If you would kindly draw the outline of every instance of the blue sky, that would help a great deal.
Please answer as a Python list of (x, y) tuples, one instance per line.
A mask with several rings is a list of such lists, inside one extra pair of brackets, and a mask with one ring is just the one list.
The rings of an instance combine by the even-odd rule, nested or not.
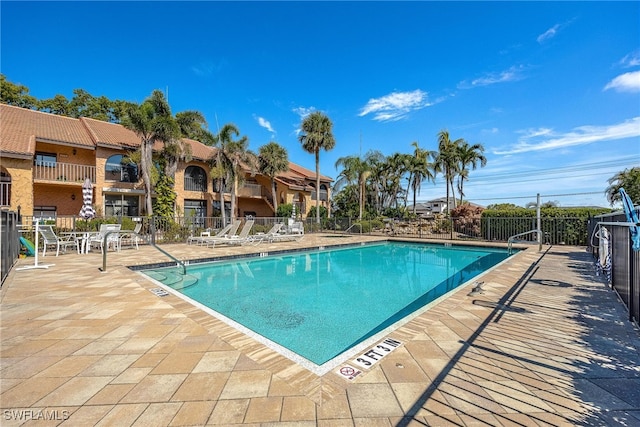
[[(523, 206), (540, 193), (543, 201), (557, 201), (562, 206), (593, 205), (608, 206), (604, 194), (608, 178), (627, 167), (640, 166), (640, 2), (128, 2), (1, 2), (1, 71), (9, 81), (27, 86), (34, 97), (42, 99), (61, 94), (70, 99), (77, 87), (97, 96), (141, 102), (155, 89), (166, 91), (173, 113), (196, 109), (204, 114), (212, 131), (230, 121), (249, 137), (253, 151), (272, 140), (286, 147), (291, 161), (314, 170), (314, 156), (303, 151), (297, 138), (302, 117), (316, 109), (328, 114), (334, 125), (335, 149), (321, 153), (321, 173), (336, 178), (335, 162), (339, 157), (379, 150), (386, 155), (412, 152), (411, 142), (417, 141), (423, 149), (437, 149), (437, 133), (446, 128), (453, 138), (484, 144), (487, 166), (471, 172), (465, 198), (482, 205), (512, 202)], [(444, 181), (439, 175), (434, 183), (423, 183), (419, 201), (445, 196)]]

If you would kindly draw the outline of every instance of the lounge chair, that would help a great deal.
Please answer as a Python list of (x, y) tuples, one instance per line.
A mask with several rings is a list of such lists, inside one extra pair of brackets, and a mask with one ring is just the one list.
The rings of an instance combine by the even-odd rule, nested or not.
[[(201, 232), (199, 236), (189, 236), (187, 239), (187, 244), (202, 244), (205, 237), (206, 238), (211, 237), (211, 233), (210, 229), (206, 229), (208, 230)], [(230, 224), (220, 230), (222, 232), (226, 233), (231, 226), (231, 224)]]
[(293, 241), (300, 240), (304, 235), (304, 227), (302, 222), (292, 222), (287, 229), (283, 232), (273, 234), (269, 239), (270, 242), (289, 241)]
[(245, 244), (251, 241), (253, 239), (249, 235), (249, 233), (254, 224), (255, 220), (247, 220), (238, 235), (228, 235), (224, 237), (216, 239), (212, 238), (207, 241), (207, 245), (212, 242), (214, 248), (216, 244), (230, 244), (234, 245), (239, 244)]
[(75, 245), (78, 253), (80, 252), (80, 244), (76, 237), (70, 234), (68, 237), (58, 237), (54, 232), (52, 226), (42, 226), (38, 228), (43, 238), (43, 251), (42, 255), (45, 256), (47, 247), (52, 246), (56, 246), (56, 256), (58, 256), (61, 248), (65, 254), (67, 246)]
[(213, 236), (207, 237), (202, 237), (201, 244), (205, 244), (208, 248), (210, 243), (215, 246), (215, 241), (221, 239), (228, 238), (231, 236), (235, 235), (240, 227), (241, 221), (235, 220), (230, 224), (225, 227)]

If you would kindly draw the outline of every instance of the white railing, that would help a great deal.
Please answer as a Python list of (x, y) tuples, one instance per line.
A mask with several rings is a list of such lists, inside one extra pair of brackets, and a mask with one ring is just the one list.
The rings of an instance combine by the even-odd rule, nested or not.
[(90, 178), (91, 182), (95, 184), (96, 176), (96, 167), (85, 165), (54, 162), (43, 162), (34, 164), (34, 179), (37, 180), (67, 182), (84, 182), (85, 178)]
[(0, 182), (0, 206), (10, 206), (11, 184), (11, 182)]

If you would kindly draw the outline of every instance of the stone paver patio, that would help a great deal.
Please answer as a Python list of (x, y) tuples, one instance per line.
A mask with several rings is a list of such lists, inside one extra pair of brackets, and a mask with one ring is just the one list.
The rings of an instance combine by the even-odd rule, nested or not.
[[(613, 425), (640, 426), (640, 333), (630, 322), (612, 290), (595, 275), (591, 257), (583, 248), (559, 246), (526, 249), (483, 276), (485, 293), (470, 295), (470, 284), (387, 335), (404, 344), (351, 381), (332, 371), (319, 376), (172, 294), (161, 298), (148, 290), (158, 287), (126, 266), (167, 261), (161, 253), (146, 245), (131, 249), (108, 253), (108, 270), (101, 273), (102, 254), (69, 254), (41, 258), (39, 262), (56, 264), (45, 270), (12, 271), (1, 289), (0, 401), (2, 426), (26, 425), (117, 426), (247, 425), (260, 426), (452, 426)], [(251, 246), (205, 248), (183, 244), (165, 245), (163, 249), (183, 260), (249, 252), (266, 252), (285, 248), (326, 246), (376, 238), (306, 235), (302, 241)], [(33, 264), (33, 258), (21, 259), (16, 267)]]

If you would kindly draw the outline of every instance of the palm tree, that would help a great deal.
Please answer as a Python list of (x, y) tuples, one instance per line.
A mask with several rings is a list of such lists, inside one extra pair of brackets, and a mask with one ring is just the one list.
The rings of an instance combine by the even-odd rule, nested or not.
[(259, 169), (260, 173), (269, 177), (271, 181), (271, 189), (274, 212), (277, 212), (277, 196), (275, 178), (279, 173), (289, 171), (289, 165), (288, 154), (285, 148), (281, 146), (276, 142), (271, 141), (267, 144), (260, 147), (258, 159), (259, 163)]
[(249, 140), (245, 135), (234, 141), (233, 137), (241, 135), (238, 129), (234, 124), (226, 124), (220, 131), (218, 138), (219, 145), (212, 160), (212, 175), (219, 180), (220, 196), (221, 207), (223, 223), (226, 223), (224, 201), (225, 184), (230, 182), (231, 206), (231, 217), (237, 216), (236, 198), (238, 185), (244, 180), (244, 166), (248, 166), (252, 170), (256, 170), (257, 156), (248, 149)]
[[(445, 177), (446, 185), (447, 215), (450, 211), (449, 203), (450, 195), (449, 189), (453, 192), (453, 182), (455, 177), (458, 172), (458, 147), (464, 143), (464, 139), (459, 139), (452, 141), (447, 130), (443, 130), (438, 133), (438, 156), (437, 154), (434, 170), (437, 172), (443, 172)], [(453, 195), (454, 207), (455, 209), (455, 195)]]
[(368, 179), (372, 172), (374, 161), (381, 157), (381, 153), (377, 151), (369, 151), (363, 159), (358, 156), (346, 156), (338, 159), (335, 164), (336, 169), (343, 168), (338, 177), (334, 188), (338, 190), (346, 186), (351, 185), (357, 186), (358, 190), (359, 219), (362, 220), (365, 203), (366, 184)]
[(622, 200), (619, 192), (620, 188), (624, 188), (627, 194), (635, 205), (640, 204), (640, 167), (634, 167), (617, 173), (608, 180), (609, 185), (605, 192), (608, 200), (611, 205)]
[(482, 144), (469, 145), (465, 140), (458, 148), (458, 159), (459, 163), (458, 168), (458, 190), (460, 194), (460, 204), (462, 204), (464, 195), (463, 188), (464, 181), (468, 179), (468, 166), (471, 166), (474, 171), (477, 168), (478, 162), (482, 168), (486, 165), (487, 161), (486, 157), (483, 155), (484, 149)]
[(414, 155), (410, 158), (409, 167), (410, 176), (409, 181), (409, 186), (412, 190), (413, 194), (413, 214), (416, 215), (416, 195), (419, 194), (421, 184), (426, 180), (434, 180), (434, 175), (432, 171), (432, 166), (429, 162), (429, 157), (435, 158), (438, 154), (432, 151), (426, 150), (420, 148), (418, 142), (413, 142), (412, 145), (414, 148)]
[(304, 150), (315, 155), (316, 173), (316, 223), (320, 224), (320, 212), (319, 205), (320, 199), (319, 195), (320, 185), (320, 170), (319, 153), (321, 149), (327, 151), (333, 149), (335, 145), (335, 139), (332, 132), (332, 122), (328, 117), (319, 111), (315, 111), (303, 119), (301, 126), (301, 133), (298, 138)]
[(170, 108), (162, 92), (158, 90), (154, 90), (151, 95), (141, 104), (129, 104), (122, 125), (136, 133), (141, 138), (140, 157), (141, 175), (145, 189), (145, 205), (147, 215), (153, 216), (152, 199), (153, 182), (152, 177), (154, 167), (152, 153), (155, 142), (167, 143), (178, 138), (180, 134), (179, 128), (175, 120), (171, 115)]
[(189, 138), (195, 140), (202, 141), (208, 138), (206, 127), (207, 123), (202, 113), (195, 111), (186, 111), (175, 114), (175, 119), (180, 131), (180, 137), (172, 140), (165, 143), (163, 148), (162, 155), (165, 165), (165, 174), (172, 179), (174, 179), (179, 161), (182, 160), (188, 162), (192, 159), (191, 147), (184, 142), (183, 138)]

